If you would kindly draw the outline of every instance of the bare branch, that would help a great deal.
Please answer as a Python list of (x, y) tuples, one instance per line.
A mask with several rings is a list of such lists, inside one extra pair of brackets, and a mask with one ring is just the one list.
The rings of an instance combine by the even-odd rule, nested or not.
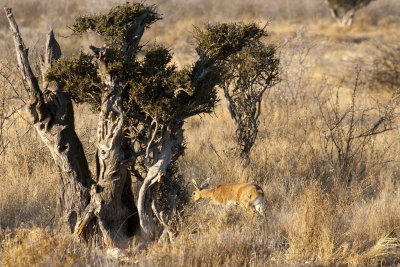
[(31, 106), (30, 110), (35, 121), (43, 121), (47, 116), (47, 112), (44, 101), (42, 91), (40, 90), (38, 82), (31, 69), (28, 57), (28, 50), (25, 46), (22, 38), (17, 24), (14, 18), (11, 8), (5, 8), (5, 12), (12, 32), (17, 56), (18, 66), (25, 81), (29, 87), (29, 93), (31, 97)]
[[(45, 78), (48, 72), (54, 64), (61, 56), (61, 49), (59, 45), (54, 36), (54, 33), (52, 29), (51, 29), (47, 35), (44, 58), (42, 62), (42, 75), (43, 87), (45, 91), (48, 87), (48, 83)], [(58, 90), (58, 87), (54, 87), (57, 88)]]
[(176, 232), (171, 226), (170, 228), (169, 221), (165, 216), (160, 206), (159, 205), (157, 200), (154, 194), (152, 196), (152, 209), (157, 218), (160, 223), (164, 228), (164, 232), (165, 230), (168, 234), (169, 239), (172, 240), (176, 234)]
[(158, 123), (156, 119), (153, 119), (153, 121), (150, 128), (152, 128), (153, 124), (155, 124), (155, 127), (152, 135), (147, 145), (145, 157), (145, 164), (149, 166), (148, 162), (149, 152), (151, 146), (157, 133), (158, 129)]

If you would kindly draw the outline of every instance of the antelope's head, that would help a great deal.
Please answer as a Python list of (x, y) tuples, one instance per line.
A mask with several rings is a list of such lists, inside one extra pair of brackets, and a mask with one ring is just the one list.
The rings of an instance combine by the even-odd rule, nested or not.
[(202, 191), (204, 188), (208, 187), (208, 179), (201, 185), (203, 186), (198, 186), (197, 182), (193, 179), (192, 181), (195, 187), (195, 188), (192, 195), (191, 200), (195, 202), (196, 201), (202, 198), (203, 198)]

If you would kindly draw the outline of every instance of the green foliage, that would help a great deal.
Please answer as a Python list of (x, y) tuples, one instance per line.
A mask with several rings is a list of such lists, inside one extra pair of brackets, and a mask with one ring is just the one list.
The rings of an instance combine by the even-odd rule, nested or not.
[[(123, 106), (128, 114), (141, 114), (155, 119), (160, 123), (167, 123), (177, 118), (181, 119), (205, 112), (211, 112), (217, 100), (217, 94), (216, 85), (220, 83), (223, 78), (223, 69), (220, 63), (232, 54), (240, 50), (248, 43), (265, 35), (265, 31), (254, 24), (245, 25), (232, 23), (207, 25), (203, 31), (196, 27), (197, 51), (200, 55), (199, 59), (193, 66), (178, 70), (172, 62), (172, 54), (168, 49), (160, 45), (141, 50), (143, 57), (136, 57), (130, 61), (125, 59), (123, 54), (112, 48), (107, 55), (107, 69), (111, 75), (125, 81), (126, 85), (123, 94)], [(47, 78), (51, 81), (56, 81), (62, 84), (73, 100), (79, 103), (86, 102), (91, 104), (94, 110), (99, 109), (102, 91), (100, 81), (97, 74), (98, 66), (94, 57), (81, 53), (77, 58), (61, 60), (50, 72)], [(89, 17), (80, 17), (74, 25), (75, 32), (82, 33), (90, 29), (105, 36), (107, 41), (109, 37), (119, 39), (122, 43), (128, 41), (130, 37), (128, 28), (125, 24), (132, 24), (135, 17), (148, 10), (140, 4), (125, 4), (125, 5), (113, 8), (108, 14)], [(150, 19), (145, 20), (149, 23), (157, 19), (157, 15), (149, 12)]]
[[(196, 68), (185, 68), (179, 71), (175, 65), (171, 63), (172, 55), (168, 49), (162, 46), (158, 45), (157, 46), (144, 50), (144, 59), (138, 62), (138, 66), (134, 75), (130, 76), (129, 83), (129, 92), (127, 97), (124, 101), (127, 113), (144, 113), (155, 119), (160, 123), (167, 124), (174, 120), (180, 120), (193, 115), (206, 112), (211, 112), (217, 99), (217, 92), (215, 85), (217, 84), (216, 75), (210, 71), (206, 76), (207, 80), (200, 83), (196, 82), (198, 77), (194, 73)], [(217, 68), (209, 68), (214, 70)], [(204, 72), (204, 65), (202, 69)]]
[[(155, 119), (160, 122), (166, 122), (180, 114), (185, 115), (187, 107), (186, 102), (190, 98), (191, 90), (187, 72), (186, 70), (178, 71), (175, 65), (171, 64), (172, 56), (169, 50), (161, 46), (156, 46), (145, 51), (145, 55), (143, 60), (139, 62), (135, 75), (132, 75), (129, 80), (129, 91), (125, 107), (127, 111), (133, 112), (146, 113)], [(132, 107), (140, 107), (141, 110), (132, 110)]]
[(135, 37), (131, 32), (136, 22), (136, 19), (146, 13), (145, 25), (148, 27), (156, 21), (160, 19), (160, 17), (157, 13), (154, 7), (149, 7), (145, 6), (141, 3), (130, 3), (128, 2), (124, 4), (113, 8), (106, 14), (87, 16), (82, 16), (78, 18), (72, 28), (75, 33), (81, 34), (91, 30), (103, 36), (109, 45), (115, 44), (121, 46), (124, 41), (131, 42)]
[(49, 82), (53, 81), (64, 87), (64, 91), (70, 95), (71, 99), (78, 103), (87, 103), (91, 104), (93, 110), (99, 110), (102, 90), (101, 81), (97, 74), (97, 65), (94, 60), (93, 56), (81, 52), (77, 58), (60, 58), (57, 63), (48, 73), (46, 78)]
[[(91, 16), (83, 16), (77, 19), (72, 29), (75, 33), (82, 34), (90, 30), (104, 36), (107, 51), (103, 60), (109, 74), (123, 83), (122, 94), (123, 107), (126, 113), (125, 122), (126, 136), (136, 136), (135, 130), (141, 122), (146, 125), (155, 119), (159, 125), (178, 124), (186, 118), (198, 114), (211, 112), (218, 100), (216, 86), (226, 80), (224, 62), (232, 55), (237, 53), (251, 43), (257, 42), (261, 37), (266, 36), (266, 32), (255, 24), (226, 23), (220, 24), (208, 24), (203, 29), (195, 28), (196, 48), (199, 58), (196, 63), (179, 70), (172, 62), (172, 54), (170, 50), (160, 45), (142, 48), (137, 44), (136, 49), (130, 54), (125, 52), (125, 44), (136, 41), (132, 33), (137, 25), (136, 19), (143, 15), (147, 16), (144, 20), (147, 27), (160, 18), (154, 8), (135, 3), (126, 3), (112, 9), (106, 14)], [(91, 104), (93, 110), (99, 109), (104, 88), (98, 75), (98, 58), (82, 53), (78, 57), (60, 60), (47, 76), (47, 80), (59, 82), (75, 102), (80, 103), (85, 102)], [(268, 56), (259, 51), (259, 57)]]
[(228, 63), (225, 67), (228, 77), (225, 77), (226, 80), (236, 79), (238, 83), (233, 89), (233, 91), (247, 91), (244, 89), (251, 86), (255, 87), (257, 86), (261, 88), (269, 87), (279, 81), (278, 68), (279, 64), (279, 60), (276, 56), (276, 47), (273, 45), (266, 45), (260, 41), (251, 44), (229, 58)]
[(195, 37), (197, 41), (197, 45), (196, 50), (200, 57), (207, 58), (211, 60), (224, 60), (230, 55), (240, 50), (248, 43), (252, 40), (261, 38), (262, 36), (266, 36), (265, 31), (254, 23), (249, 24), (227, 23), (220, 24), (207, 24), (204, 31), (195, 27)]

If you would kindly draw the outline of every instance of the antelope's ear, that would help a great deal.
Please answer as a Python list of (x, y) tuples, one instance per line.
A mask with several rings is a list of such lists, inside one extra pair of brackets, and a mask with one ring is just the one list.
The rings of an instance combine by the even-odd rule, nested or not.
[(200, 188), (203, 189), (208, 187), (209, 185), (210, 178), (207, 178), (202, 184)]
[(192, 183), (193, 183), (196, 189), (199, 189), (199, 187), (197, 183), (194, 179), (192, 179)]

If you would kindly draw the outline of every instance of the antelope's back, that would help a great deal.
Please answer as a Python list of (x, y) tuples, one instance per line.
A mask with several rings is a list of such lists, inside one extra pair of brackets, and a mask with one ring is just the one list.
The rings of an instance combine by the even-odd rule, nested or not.
[(240, 202), (243, 198), (250, 199), (254, 199), (261, 195), (264, 196), (263, 190), (257, 185), (249, 183), (228, 183), (219, 185), (216, 189), (215, 200), (218, 202), (223, 203), (234, 200), (232, 201)]

